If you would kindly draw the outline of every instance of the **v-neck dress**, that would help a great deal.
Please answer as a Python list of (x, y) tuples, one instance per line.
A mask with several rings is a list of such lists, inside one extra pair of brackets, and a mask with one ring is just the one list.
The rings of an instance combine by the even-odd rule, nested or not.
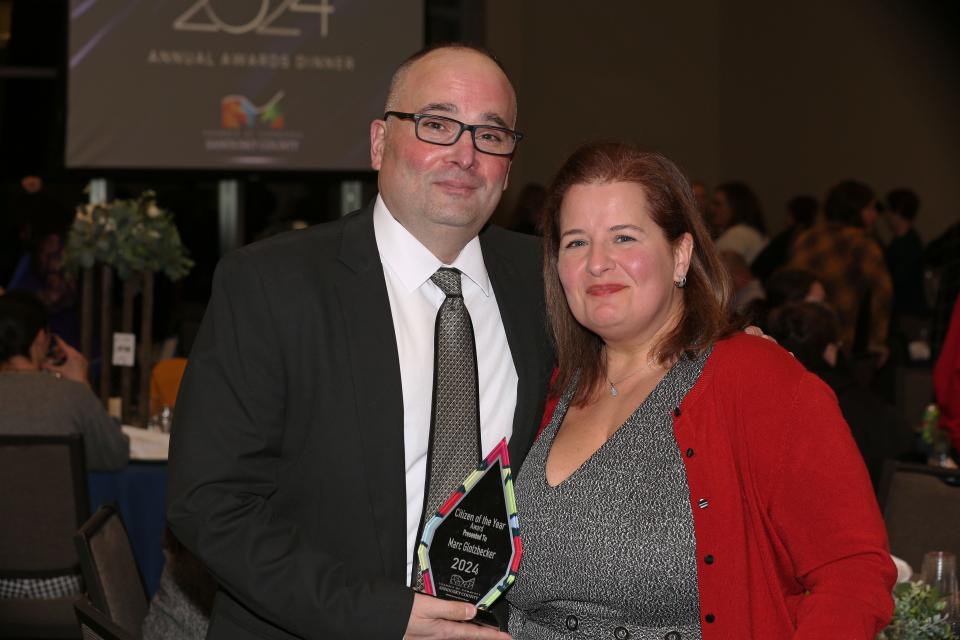
[(585, 463), (554, 488), (547, 483), (545, 471), (547, 457), (575, 390), (576, 379), (564, 393), (551, 420), (528, 455), (515, 481), (523, 554), (516, 583), (506, 595), (510, 605), (510, 633), (515, 640), (553, 640), (563, 638), (609, 638), (613, 640), (684, 640), (701, 639), (694, 525), (685, 470), (673, 432), (672, 413), (696, 382), (709, 355), (709, 351), (694, 359), (681, 357), (631, 416)]

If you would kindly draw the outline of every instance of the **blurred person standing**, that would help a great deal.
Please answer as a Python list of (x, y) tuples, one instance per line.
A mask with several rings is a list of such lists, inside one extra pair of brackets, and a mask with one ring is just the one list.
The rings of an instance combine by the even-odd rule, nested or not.
[(763, 211), (758, 199), (750, 187), (744, 183), (735, 181), (722, 184), (715, 188), (711, 205), (711, 220), (716, 238), (717, 251), (731, 250), (741, 254), (749, 266), (767, 244), (766, 229)]
[[(875, 354), (877, 366), (886, 362), (889, 351), (886, 345), (891, 309), (892, 285), (880, 246), (867, 232), (878, 216), (873, 190), (863, 183), (849, 180), (838, 184), (829, 191), (824, 203), (824, 222), (801, 234), (797, 239), (789, 267), (811, 271), (825, 287), (828, 301), (838, 316), (841, 349), (848, 355)], [(858, 334), (858, 321), (862, 323)]]
[(812, 227), (816, 215), (818, 204), (816, 199), (811, 196), (796, 196), (787, 202), (787, 227), (773, 238), (760, 253), (750, 266), (752, 273), (763, 282), (775, 271), (788, 263), (795, 240), (803, 232)]
[(125, 467), (129, 457), (129, 442), (116, 421), (108, 415), (87, 382), (87, 361), (81, 354), (49, 330), (47, 310), (33, 295), (23, 292), (11, 292), (0, 297), (0, 434), (50, 435), (78, 433), (83, 435), (87, 467), (90, 471), (117, 470)]
[(930, 311), (925, 295), (923, 255), (923, 244), (914, 224), (920, 204), (919, 199), (913, 191), (906, 189), (895, 189), (886, 194), (883, 218), (893, 235), (893, 239), (885, 249), (885, 257), (893, 288), (892, 310), (894, 317), (906, 316), (925, 317)]

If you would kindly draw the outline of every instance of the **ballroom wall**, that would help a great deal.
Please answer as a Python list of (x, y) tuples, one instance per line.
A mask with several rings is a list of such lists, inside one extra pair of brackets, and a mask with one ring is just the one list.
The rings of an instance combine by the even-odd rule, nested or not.
[(850, 176), (866, 181), (881, 193), (898, 186), (914, 187), (922, 198), (918, 228), (927, 240), (960, 217), (960, 65), (955, 35), (957, 11), (948, 3), (926, 3), (921, 13), (915, 3), (842, 0), (836, 2), (770, 3), (759, 0), (707, 0), (679, 3), (608, 0), (587, 5), (536, 0), (487, 0), (487, 43), (499, 54), (515, 79), (520, 96), (520, 127), (528, 136), (512, 170), (512, 183), (497, 218), (505, 222), (516, 194), (526, 181), (546, 182), (563, 157), (581, 141), (597, 138), (629, 139), (676, 159), (690, 176), (710, 183), (739, 178), (753, 185), (764, 203), (771, 228), (782, 226), (784, 202), (799, 192), (821, 196), (832, 183)]

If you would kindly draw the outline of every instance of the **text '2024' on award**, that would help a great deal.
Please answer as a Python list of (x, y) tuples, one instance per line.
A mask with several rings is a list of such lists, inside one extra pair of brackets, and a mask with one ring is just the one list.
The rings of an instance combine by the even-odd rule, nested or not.
[(482, 611), (489, 609), (493, 602), (514, 582), (522, 551), (514, 492), (506, 439), (502, 439), (426, 524), (418, 549), (418, 559), (425, 592), (438, 597), (470, 602)]

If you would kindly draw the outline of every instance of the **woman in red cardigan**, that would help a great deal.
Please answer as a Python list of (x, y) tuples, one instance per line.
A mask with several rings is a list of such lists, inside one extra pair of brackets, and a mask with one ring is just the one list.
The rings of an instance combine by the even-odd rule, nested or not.
[(560, 398), (552, 417), (518, 473), (516, 489), (524, 554), (517, 581), (507, 596), (511, 606), (510, 632), (516, 640), (578, 637), (650, 639), (729, 638), (872, 639), (890, 619), (895, 570), (888, 553), (885, 531), (866, 470), (832, 392), (782, 349), (765, 340), (738, 333), (729, 321), (731, 290), (682, 173), (664, 157), (621, 144), (590, 144), (575, 152), (555, 177), (545, 204), (545, 277), (549, 316), (559, 358), (554, 390)]

